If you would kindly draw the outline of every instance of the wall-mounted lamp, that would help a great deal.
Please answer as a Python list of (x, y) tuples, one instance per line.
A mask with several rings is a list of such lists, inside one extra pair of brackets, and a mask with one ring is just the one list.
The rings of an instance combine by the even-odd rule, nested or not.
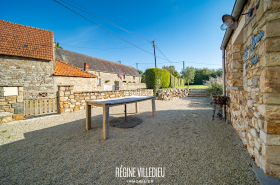
[(221, 30), (225, 30), (229, 28), (232, 29), (236, 29), (238, 26), (237, 19), (239, 16), (248, 14), (248, 17), (251, 17), (253, 13), (254, 8), (250, 8), (252, 9), (249, 9), (248, 13), (242, 14), (240, 14), (234, 17), (230, 15), (226, 15), (228, 14), (222, 16), (223, 23), (220, 28)]

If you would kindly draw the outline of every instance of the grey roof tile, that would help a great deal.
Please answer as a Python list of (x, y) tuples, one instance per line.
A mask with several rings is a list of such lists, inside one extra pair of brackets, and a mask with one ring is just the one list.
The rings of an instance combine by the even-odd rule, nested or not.
[(129, 66), (106, 60), (97, 58), (95, 57), (89, 56), (82, 54), (70, 51), (58, 48), (56, 48), (55, 51), (55, 58), (59, 59), (60, 60), (82, 69), (84, 68), (84, 63), (89, 63), (89, 69), (93, 71), (98, 71), (110, 73), (115, 73), (119, 74), (120, 73), (124, 73), (124, 75), (129, 75), (133, 76), (140, 77), (140, 75), (134, 67)]

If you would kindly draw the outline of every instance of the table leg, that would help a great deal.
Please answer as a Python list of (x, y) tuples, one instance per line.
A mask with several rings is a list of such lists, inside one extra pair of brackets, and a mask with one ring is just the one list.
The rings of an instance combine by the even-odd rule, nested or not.
[(88, 103), (86, 103), (86, 130), (90, 130), (91, 128), (91, 105), (88, 105)]
[(154, 98), (150, 101), (152, 101), (152, 116), (155, 116), (155, 98)]
[(109, 135), (109, 106), (104, 106), (103, 109), (103, 138), (104, 140), (108, 139)]
[(125, 114), (125, 120), (123, 121), (127, 121), (127, 105), (125, 103), (125, 112), (124, 110)]
[(136, 101), (135, 106), (136, 113), (139, 113), (139, 108), (137, 103)]

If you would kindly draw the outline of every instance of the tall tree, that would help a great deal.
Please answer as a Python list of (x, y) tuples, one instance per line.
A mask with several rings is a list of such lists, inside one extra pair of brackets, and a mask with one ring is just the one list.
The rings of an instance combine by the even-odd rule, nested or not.
[(195, 68), (191, 67), (187, 67), (183, 72), (182, 70), (182, 75), (184, 80), (187, 82), (188, 82), (188, 88), (189, 90), (189, 85), (190, 81), (192, 83), (194, 82), (195, 74), (196, 71)]
[(180, 77), (180, 73), (179, 75), (178, 70), (177, 72), (174, 66), (163, 66), (162, 69), (166, 69), (168, 71), (175, 77)]

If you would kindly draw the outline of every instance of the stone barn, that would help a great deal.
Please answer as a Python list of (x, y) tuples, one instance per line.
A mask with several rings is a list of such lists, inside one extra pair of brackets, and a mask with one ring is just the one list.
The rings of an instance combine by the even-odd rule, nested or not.
[[(67, 63), (96, 75), (97, 75), (97, 80), (96, 85), (94, 89), (87, 89), (90, 90), (115, 90), (115, 85), (118, 81), (119, 90), (129, 90), (142, 88), (146, 88), (146, 85), (143, 83), (141, 83), (141, 76), (134, 67), (129, 66), (94, 57), (85, 55), (78, 53), (58, 48), (56, 48), (55, 53), (55, 57), (60, 60)], [(68, 85), (74, 85), (73, 83)]]
[[(223, 62), (225, 77), (224, 90), (224, 94), (230, 97), (230, 103), (228, 109), (228, 121), (231, 123), (250, 154), (258, 166), (268, 175), (280, 178), (280, 79), (280, 1), (272, 0), (236, 0), (231, 15), (237, 19), (238, 25), (237, 29), (227, 29), (224, 36), (221, 47), (223, 51)], [(250, 9), (253, 10), (251, 16), (239, 14), (248, 13)]]

